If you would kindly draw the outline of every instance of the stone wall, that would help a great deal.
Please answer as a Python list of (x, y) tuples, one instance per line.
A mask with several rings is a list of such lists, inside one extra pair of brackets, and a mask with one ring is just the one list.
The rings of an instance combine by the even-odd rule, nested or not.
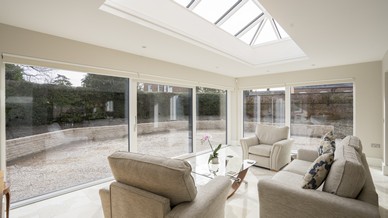
[(316, 138), (320, 138), (330, 131), (334, 131), (334, 126), (332, 125), (315, 125), (297, 124), (292, 124), (291, 127), (291, 135), (294, 136), (307, 136)]
[[(301, 136), (319, 138), (326, 134), (327, 132), (335, 130), (333, 125), (318, 125), (298, 124), (291, 124), (291, 136)], [(256, 129), (257, 122), (245, 122), (245, 131), (248, 132), (255, 132), (255, 127)]]
[(18, 158), (36, 153), (52, 148), (63, 145), (85, 141), (95, 141), (112, 139), (116, 138), (127, 137), (128, 133), (127, 125), (116, 125), (112, 126), (87, 127), (83, 128), (76, 128), (61, 130), (40, 134), (8, 140), (6, 142), (6, 153), (7, 161), (11, 161)]
[[(46, 133), (23, 137), (20, 137), (15, 139), (7, 140), (6, 145), (6, 151), (7, 161), (11, 161), (18, 158), (40, 152), (49, 149), (64, 145), (86, 141), (96, 141), (127, 137), (128, 135), (128, 129), (127, 125), (112, 125), (110, 126), (87, 127), (79, 128), (74, 128), (62, 130), (58, 130)], [(173, 129), (178, 131), (183, 130), (188, 130), (188, 121), (171, 121), (169, 122), (158, 122), (156, 126), (152, 123), (146, 123), (138, 124), (137, 129), (139, 135), (144, 134), (149, 134), (169, 131)], [(214, 129), (226, 129), (226, 122), (223, 120), (213, 120), (209, 121), (197, 121), (197, 129), (203, 130)]]
[[(147, 134), (161, 132), (166, 132), (171, 130), (172, 129), (180, 131), (181, 130), (188, 130), (189, 126), (188, 125), (188, 121), (170, 121), (168, 122), (148, 123), (144, 123), (138, 124), (137, 129), (137, 131), (139, 135), (143, 134)], [(200, 120), (202, 121), (197, 121), (197, 129), (199, 130), (220, 129), (226, 129), (226, 124), (225, 120)]]

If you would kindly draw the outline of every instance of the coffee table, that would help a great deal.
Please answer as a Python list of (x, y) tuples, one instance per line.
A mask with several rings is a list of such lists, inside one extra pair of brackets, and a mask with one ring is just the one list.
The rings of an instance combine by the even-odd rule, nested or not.
[[(196, 163), (189, 161), (192, 167), (192, 173), (201, 176), (212, 179), (218, 176), (229, 176), (233, 182), (230, 190), (228, 196), (229, 199), (237, 190), (239, 188), (245, 177), (249, 168), (257, 162), (253, 160), (244, 160), (240, 157), (232, 155), (219, 155), (219, 163), (217, 164), (208, 163), (207, 158), (203, 158), (195, 161)], [(204, 156), (206, 157), (210, 156), (208, 154)]]

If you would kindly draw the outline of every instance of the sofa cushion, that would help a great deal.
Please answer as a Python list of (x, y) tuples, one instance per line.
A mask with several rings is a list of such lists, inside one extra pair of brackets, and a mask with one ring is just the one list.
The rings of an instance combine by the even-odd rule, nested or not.
[(249, 153), (261, 156), (269, 157), (271, 152), (272, 146), (273, 145), (268, 145), (263, 144), (259, 145), (251, 146), (249, 148)]
[(283, 170), (284, 171), (286, 171), (298, 174), (304, 176), (311, 165), (313, 163), (308, 161), (303, 160), (295, 159), (286, 166)]
[(274, 144), (274, 143), (288, 138), (289, 127), (287, 126), (281, 127), (266, 125), (258, 124), (256, 128), (256, 132), (255, 133), (258, 138), (260, 142), (260, 144), (266, 144), (270, 145)]
[(360, 192), (364, 185), (366, 177), (364, 168), (361, 159), (360, 155), (353, 147), (345, 145), (341, 142), (337, 147), (334, 156), (334, 162), (324, 184), (323, 191), (335, 194), (339, 196), (351, 198), (356, 198)]
[(318, 150), (319, 155), (326, 154), (324, 153), (334, 152), (335, 150), (335, 138), (333, 132), (334, 131), (330, 131), (324, 135), (321, 140), (319, 145)]
[(303, 175), (301, 175), (294, 173), (281, 170), (283, 171), (280, 171), (273, 176), (272, 179), (278, 181), (287, 185), (287, 186), (300, 187), (302, 187), (301, 186), (303, 182)]
[(309, 189), (316, 189), (322, 184), (326, 177), (334, 160), (334, 154), (332, 153), (327, 153), (318, 157), (310, 166), (307, 172), (304, 177), (304, 182), (302, 186), (302, 188)]
[(186, 161), (162, 157), (158, 157), (149, 155), (124, 152), (116, 152), (108, 157), (109, 162), (114, 178), (119, 182), (144, 190), (157, 194), (170, 199), (172, 207), (182, 202), (191, 201), (196, 197), (197, 191), (194, 181), (191, 175), (191, 165)]
[(354, 136), (346, 136), (340, 143), (344, 145), (350, 146), (354, 148), (361, 156), (362, 153), (362, 146), (361, 141), (358, 137)]

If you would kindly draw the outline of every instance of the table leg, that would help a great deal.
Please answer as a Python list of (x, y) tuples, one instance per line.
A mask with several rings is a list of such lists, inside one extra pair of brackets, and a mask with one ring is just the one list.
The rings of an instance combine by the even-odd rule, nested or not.
[(239, 172), (232, 185), (231, 189), (227, 198), (230, 198), (237, 190), (240, 186), (244, 179), (247, 173), (248, 169), (248, 168), (244, 170), (240, 172)]
[(9, 214), (10, 202), (10, 192), (7, 192), (6, 195), (6, 213), (7, 213), (6, 217), (9, 218)]

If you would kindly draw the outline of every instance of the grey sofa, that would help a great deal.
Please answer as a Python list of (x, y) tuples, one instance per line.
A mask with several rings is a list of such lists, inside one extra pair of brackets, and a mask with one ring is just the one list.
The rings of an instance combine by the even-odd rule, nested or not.
[(260, 217), (263, 218), (269, 217), (273, 218), (296, 217), (300, 218), (309, 217), (330, 217), (369, 218), (380, 217), (378, 203), (378, 198), (364, 153), (362, 153), (362, 146), (360, 140), (354, 136), (348, 136), (338, 144), (334, 154), (334, 161), (323, 185), (318, 188), (318, 190), (302, 188), (303, 178), (312, 163), (319, 156), (316, 150), (299, 150), (297, 159), (293, 161), (281, 171), (277, 173), (271, 179), (259, 180), (258, 187), (260, 207)]
[(255, 136), (243, 138), (240, 141), (242, 147), (243, 155), (243, 159), (251, 159), (256, 161), (255, 165), (277, 171), (283, 167), (290, 162), (290, 156), (291, 148), (293, 141), (292, 139), (288, 139), (289, 127), (281, 127), (259, 124), (257, 124), (255, 134)]
[(217, 177), (205, 185), (197, 188), (191, 175), (191, 167), (188, 162), (181, 160), (153, 156), (126, 152), (116, 152), (108, 157), (109, 162), (115, 181), (111, 183), (109, 188), (100, 189), (100, 196), (103, 208), (105, 218), (139, 217), (144, 218), (183, 217), (193, 218), (200, 217), (214, 217), (219, 218), (224, 217), (225, 205), (226, 199), (231, 186), (231, 180), (227, 177)]

